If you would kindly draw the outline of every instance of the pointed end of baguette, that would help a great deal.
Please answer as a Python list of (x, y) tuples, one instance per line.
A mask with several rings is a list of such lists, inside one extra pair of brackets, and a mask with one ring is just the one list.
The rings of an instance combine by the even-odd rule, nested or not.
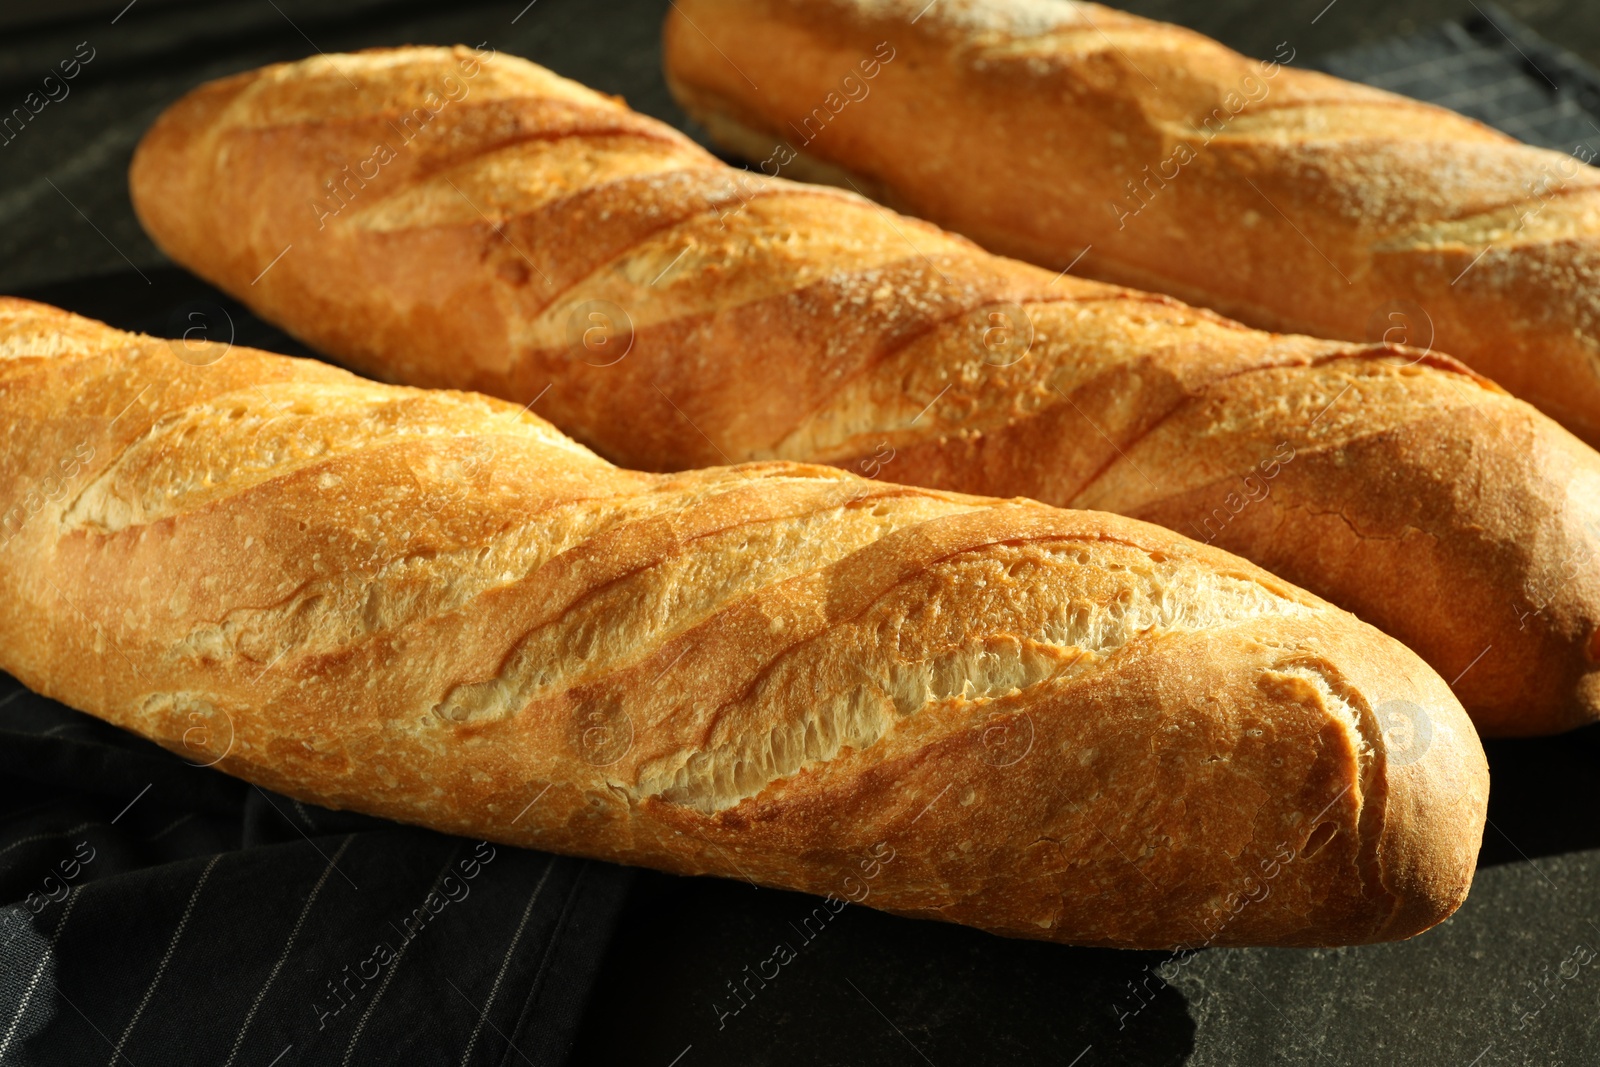
[(1373, 706), (1384, 779), (1384, 816), (1375, 854), (1381, 886), (1395, 901), (1394, 910), (1371, 939), (1378, 942), (1411, 938), (1447, 920), (1466, 899), (1474, 876), (1486, 819), (1489, 784), (1488, 762), (1471, 721), (1441, 678), (1417, 661), (1416, 670), (1405, 671), (1406, 695), (1385, 699)]

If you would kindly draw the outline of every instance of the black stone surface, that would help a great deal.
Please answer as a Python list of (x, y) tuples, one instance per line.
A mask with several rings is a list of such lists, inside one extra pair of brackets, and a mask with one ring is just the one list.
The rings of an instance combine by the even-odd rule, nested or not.
[[(1494, 788), (1481, 868), (1470, 901), (1444, 926), (1405, 944), (1332, 950), (1207, 950), (1186, 961), (1173, 978), (1163, 954), (1079, 950), (1004, 940), (954, 927), (902, 920), (853, 906), (801, 933), (814, 899), (730, 882), (645, 875), (639, 879), (580, 1036), (576, 1063), (773, 1066), (1018, 1064), (1111, 1065), (1415, 1064), (1426, 1067), (1600, 1063), (1600, 954), (1600, 877), (1600, 730), (1553, 739), (1488, 744)], [(658, 31), (664, 0), (542, 0), (514, 3), (269, 0), (228, 5), (142, 0), (111, 23), (126, 1), (72, 5), (81, 21), (38, 25), (38, 10), (0, 9), (1, 111), (86, 40), (96, 52), (64, 100), (50, 105), (0, 152), (0, 291), (36, 296), (129, 327), (174, 335), (196, 308), (242, 343), (300, 352), (284, 335), (163, 260), (139, 231), (128, 204), (123, 175), (135, 140), (160, 109), (199, 81), (277, 60), (380, 44), (486, 42), (628, 99), (636, 109), (683, 124), (659, 77)], [(1385, 39), (1404, 34), (1427, 42), (1443, 20), (1477, 18), (1474, 3), (1443, 0), (1143, 0), (1127, 8), (1190, 25), (1258, 56), (1289, 40), (1303, 63), (1351, 64), (1349, 72), (1379, 77)], [(1502, 5), (1512, 15), (1591, 63), (1600, 62), (1600, 16), (1592, 0), (1529, 0)], [(731, 992), (784, 941), (796, 957), (740, 1004)]]

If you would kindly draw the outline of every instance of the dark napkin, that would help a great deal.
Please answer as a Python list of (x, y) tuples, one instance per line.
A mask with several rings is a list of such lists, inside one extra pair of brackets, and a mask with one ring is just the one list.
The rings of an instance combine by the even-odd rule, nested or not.
[(1570, 152), (1585, 148), (1582, 156), (1592, 160), (1600, 151), (1600, 72), (1579, 57), (1544, 38), (1492, 3), (1481, 3), (1467, 17), (1412, 34), (1326, 55), (1313, 65), (1332, 74), (1446, 107), (1491, 125), (1529, 144)]
[(96, 1064), (285, 1067), (294, 1064), (556, 1064), (564, 1062), (630, 875), (624, 868), (467, 840), (296, 802), (225, 776), (37, 695), (0, 676), (0, 903), (0, 1065)]

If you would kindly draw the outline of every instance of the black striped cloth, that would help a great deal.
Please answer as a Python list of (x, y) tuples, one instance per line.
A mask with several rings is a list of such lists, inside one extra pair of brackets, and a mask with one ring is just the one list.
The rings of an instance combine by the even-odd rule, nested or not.
[(630, 876), (623, 868), (472, 841), (302, 804), (207, 770), (45, 698), (0, 675), (0, 903), (0, 1065), (283, 1067), (313, 1064), (546, 1065), (564, 1062)]
[(1465, 17), (1404, 37), (1396, 37), (1322, 57), (1313, 65), (1330, 73), (1458, 111), (1534, 145), (1569, 152), (1590, 160), (1600, 154), (1600, 72), (1572, 53), (1547, 40), (1496, 5), (1483, 0)]

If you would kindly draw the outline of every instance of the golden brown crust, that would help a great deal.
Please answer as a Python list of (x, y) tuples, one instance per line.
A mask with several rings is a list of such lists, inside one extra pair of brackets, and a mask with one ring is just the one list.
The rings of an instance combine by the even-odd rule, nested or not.
[[(1540, 407), (1592, 444), (1600, 444), (1600, 174), (1567, 155), (1526, 146), (1453, 112), (1282, 64), (1294, 54), (1286, 42), (1274, 59), (1256, 62), (1194, 32), (1088, 3), (1040, 0), (691, 0), (674, 6), (665, 31), (669, 81), (685, 106), (723, 145), (769, 159), (778, 140), (806, 153), (807, 177), (851, 183), (1007, 255), (1177, 296), (1266, 328), (1361, 340), (1382, 335), (1390, 312), (1409, 314), (1412, 329)], [(855, 67), (882, 41), (897, 55), (868, 82)], [(830, 95), (847, 103), (805, 124)], [(759, 90), (725, 58), (762, 73)], [(841, 78), (853, 74), (853, 100), (841, 95)]]
[[(478, 390), (526, 403), (617, 463), (656, 470), (768, 458), (818, 461), (905, 482), (1146, 516), (1270, 566), (1421, 649), (1489, 733), (1528, 734), (1566, 729), (1600, 714), (1593, 643), (1600, 624), (1599, 524), (1584, 488), (1600, 475), (1600, 459), (1525, 405), (1443, 356), (1261, 333), (1165, 298), (1076, 279), (986, 254), (963, 240), (844, 192), (732, 171), (671, 129), (521, 60), (440, 49), (398, 49), (272, 67), (199, 88), (164, 114), (138, 149), (132, 173), (133, 199), (149, 231), (169, 253), (321, 349), (381, 378)], [(632, 323), (610, 338), (593, 323)]]
[[(0, 298), (0, 666), (34, 688), (226, 771), (299, 798), (507, 842), (692, 873), (740, 877), (1020, 936), (1102, 945), (1331, 944), (1409, 937), (1446, 917), (1467, 893), (1483, 826), (1488, 770), (1470, 723), (1443, 681), (1397, 641), (1243, 561), (1131, 519), (870, 482), (829, 468), (777, 462), (655, 476), (616, 469), (515, 405), (468, 394), (377, 385), (324, 365), (239, 348), (206, 367), (178, 360), (171, 343), (120, 332), (39, 304)], [(1384, 733), (1400, 707), (1420, 733)]]

